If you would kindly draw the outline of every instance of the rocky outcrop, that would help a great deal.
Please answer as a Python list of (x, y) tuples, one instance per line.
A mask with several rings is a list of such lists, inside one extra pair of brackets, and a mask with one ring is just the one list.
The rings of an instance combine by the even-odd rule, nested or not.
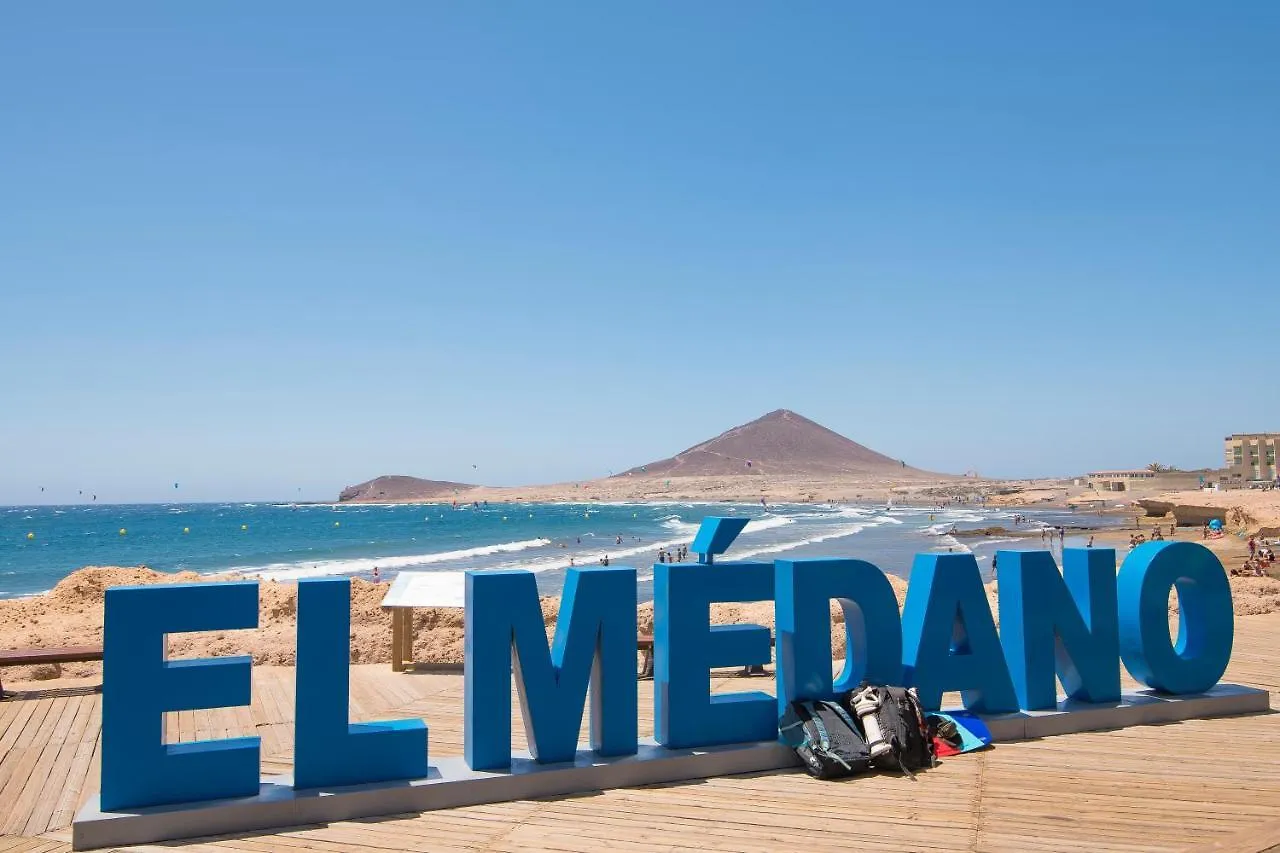
[(476, 487), (472, 485), (447, 481), (436, 481), (401, 475), (384, 475), (354, 486), (343, 489), (338, 498), (338, 502), (409, 502), (451, 498)]
[(1144, 499), (1136, 501), (1145, 511), (1147, 517), (1162, 517), (1173, 511), (1175, 504), (1171, 502), (1155, 500)]
[(1179, 526), (1202, 526), (1215, 519), (1226, 522), (1229, 511), (1222, 507), (1200, 506), (1177, 504), (1172, 507), (1172, 512)]

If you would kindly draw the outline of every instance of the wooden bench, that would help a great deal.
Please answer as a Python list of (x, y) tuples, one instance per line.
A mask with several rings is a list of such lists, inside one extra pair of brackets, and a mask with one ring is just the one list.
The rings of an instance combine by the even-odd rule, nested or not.
[[(75, 662), (98, 661), (103, 660), (103, 651), (102, 647), (83, 646), (61, 648), (0, 650), (0, 667), (49, 663), (57, 664)], [(0, 680), (0, 699), (4, 696), (3, 684)]]
[[(638, 635), (637, 640), (637, 649), (644, 654), (638, 678), (643, 679), (654, 679), (654, 637), (650, 635)], [(762, 665), (743, 667), (742, 675), (763, 675), (768, 674)], [(772, 635), (769, 642), (773, 643), (774, 639)]]

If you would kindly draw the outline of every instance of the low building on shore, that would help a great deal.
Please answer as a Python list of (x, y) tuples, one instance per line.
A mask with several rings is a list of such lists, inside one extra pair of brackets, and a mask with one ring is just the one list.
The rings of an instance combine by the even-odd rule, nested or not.
[(1126, 469), (1090, 472), (1087, 476), (1087, 488), (1099, 492), (1124, 492), (1141, 491), (1146, 492), (1196, 489), (1205, 485), (1208, 479), (1203, 471), (1153, 470), (1149, 468), (1142, 469)]

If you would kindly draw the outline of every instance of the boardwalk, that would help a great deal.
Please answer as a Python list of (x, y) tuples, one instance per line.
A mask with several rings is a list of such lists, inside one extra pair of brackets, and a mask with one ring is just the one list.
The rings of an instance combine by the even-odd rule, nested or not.
[[(601, 851), (817, 851), (868, 848), (909, 851), (1056, 851), (1070, 849), (1141, 851), (1280, 850), (1280, 713), (1257, 716), (1171, 724), (1002, 745), (983, 753), (949, 759), (914, 782), (894, 775), (869, 776), (842, 783), (820, 783), (796, 772), (761, 774), (305, 827), (126, 849), (204, 853), (385, 853), (389, 851)], [(73, 811), (97, 785), (100, 696), (88, 685), (63, 681), (43, 683), (0, 705), (0, 853), (59, 853), (68, 849)], [(459, 676), (392, 673), (387, 666), (355, 666), (352, 671), (352, 718), (419, 716), (428, 720), (432, 755), (461, 754), (462, 680)], [(257, 667), (252, 707), (169, 714), (170, 741), (255, 734), (261, 737), (264, 773), (287, 771), (291, 761), (292, 669)], [(1280, 631), (1280, 615), (1238, 618), (1236, 649), (1228, 680), (1271, 690), (1280, 693), (1280, 669), (1272, 650)], [(651, 684), (641, 683), (642, 734), (651, 732)], [(742, 680), (717, 679), (716, 689), (741, 689)]]

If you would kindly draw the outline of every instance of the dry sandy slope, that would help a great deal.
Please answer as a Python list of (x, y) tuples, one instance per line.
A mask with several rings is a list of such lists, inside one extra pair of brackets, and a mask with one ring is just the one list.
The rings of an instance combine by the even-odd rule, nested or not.
[[(102, 643), (103, 591), (109, 586), (202, 581), (195, 573), (166, 574), (145, 568), (91, 567), (74, 572), (45, 595), (0, 602), (0, 648), (41, 648)], [(293, 665), (296, 639), (296, 587), (295, 583), (260, 582), (258, 629), (170, 635), (170, 654), (181, 657), (250, 654), (256, 663)], [(390, 618), (379, 606), (388, 586), (352, 579), (351, 661), (356, 664), (389, 662)], [(415, 659), (424, 662), (457, 662), (463, 660), (463, 611), (458, 608), (422, 608), (415, 611)], [(1280, 612), (1280, 580), (1269, 578), (1231, 578), (1237, 614)], [(712, 605), (712, 620), (717, 624), (748, 623), (774, 627), (773, 602), (748, 603), (720, 603)], [(7, 668), (3, 676), (11, 680), (56, 678), (60, 675), (87, 675), (97, 673), (97, 663)], [(833, 654), (841, 658), (846, 647), (842, 611), (832, 602)], [(543, 596), (540, 604), (549, 635), (555, 628), (560, 599)], [(653, 606), (648, 602), (638, 608), (639, 631), (652, 634)], [(900, 577), (888, 576), (901, 606), (908, 585)], [(996, 585), (987, 585), (987, 595), (996, 614)]]

